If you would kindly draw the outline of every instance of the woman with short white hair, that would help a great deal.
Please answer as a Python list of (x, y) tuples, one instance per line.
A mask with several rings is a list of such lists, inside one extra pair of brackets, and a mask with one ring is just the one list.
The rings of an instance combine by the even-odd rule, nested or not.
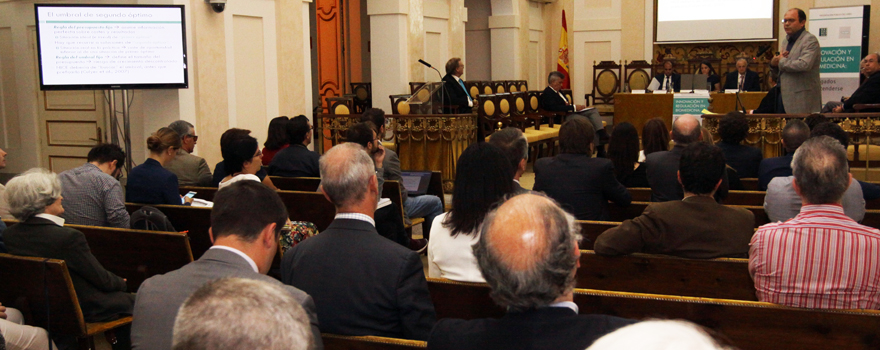
[[(76, 229), (64, 227), (64, 219), (59, 216), (65, 211), (62, 205), (61, 186), (56, 174), (41, 168), (33, 168), (7, 182), (5, 195), (10, 206), (10, 213), (21, 222), (8, 228), (3, 235), (9, 254), (65, 260), (86, 322), (100, 322), (113, 320), (122, 315), (131, 315), (134, 301), (133, 295), (125, 292), (127, 287), (124, 279), (106, 270), (91, 253), (84, 235)], [(128, 338), (119, 340), (128, 344)]]

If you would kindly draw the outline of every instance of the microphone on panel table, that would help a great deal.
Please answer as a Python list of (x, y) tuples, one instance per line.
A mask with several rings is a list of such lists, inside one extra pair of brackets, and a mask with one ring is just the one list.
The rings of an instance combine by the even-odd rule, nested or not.
[(419, 62), (429, 68), (433, 68), (432, 65), (421, 59), (418, 59), (418, 63)]
[(768, 51), (769, 51), (771, 47), (772, 46), (768, 45), (764, 47), (759, 47), (759, 50), (755, 57), (752, 59), (756, 59), (755, 60), (763, 55)]

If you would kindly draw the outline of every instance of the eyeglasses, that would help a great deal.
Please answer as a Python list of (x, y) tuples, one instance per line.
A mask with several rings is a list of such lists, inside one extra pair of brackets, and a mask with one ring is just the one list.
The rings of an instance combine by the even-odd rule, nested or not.
[(781, 23), (794, 23), (798, 21), (795, 19), (783, 19), (782, 21), (781, 19)]
[(254, 158), (259, 157), (261, 157), (263, 155), (261, 151), (262, 150), (257, 150), (257, 151), (254, 156)]
[(185, 136), (187, 136), (193, 138), (194, 141), (197, 141), (198, 140), (198, 136), (197, 135), (193, 135), (189, 134)]

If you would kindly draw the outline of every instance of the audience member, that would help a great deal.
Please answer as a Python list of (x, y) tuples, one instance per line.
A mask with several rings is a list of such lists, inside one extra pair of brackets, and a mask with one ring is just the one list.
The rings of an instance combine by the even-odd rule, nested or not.
[(609, 144), (608, 157), (612, 162), (615, 176), (617, 180), (627, 188), (638, 187), (650, 187), (647, 181), (646, 172), (646, 168), (643, 162), (639, 162), (639, 136), (635, 127), (631, 124), (627, 122), (622, 122), (614, 126)]
[(509, 127), (496, 131), (490, 136), (489, 143), (499, 147), (504, 153), (513, 170), (513, 178), (514, 194), (520, 194), (530, 192), (521, 186), (520, 179), (522, 175), (526, 170), (529, 154), (529, 147), (528, 142), (523, 133), (520, 129), (513, 127)]
[(321, 324), (321, 332), (346, 335), (369, 335), (426, 340), (435, 320), (434, 308), (428, 291), (422, 263), (418, 254), (379, 236), (373, 218), (379, 196), (374, 160), (358, 144), (347, 142), (334, 147), (321, 157), (320, 164), (322, 184), (321, 191), (337, 208), (336, 218), (324, 232), (300, 243), (286, 252), (281, 263), (282, 281), (313, 295)]
[(505, 197), (514, 193), (514, 183), (508, 180), (511, 176), (511, 169), (507, 158), (503, 151), (491, 143), (473, 143), (460, 155), (457, 164), (452, 206), (450, 211), (437, 217), (431, 235), (432, 239), (428, 243), (428, 271), (429, 277), (445, 278), (458, 281), (471, 282), (485, 282), (479, 269), (476, 260), (470, 247), (479, 240), (479, 227), (486, 215), (496, 203), (503, 201)]
[[(374, 215), (375, 226), (379, 234), (406, 247), (408, 247), (421, 253), (427, 248), (427, 242), (425, 239), (415, 240), (411, 239), (411, 235), (406, 232), (401, 214), (392, 206), (388, 205), (377, 209)], [(377, 176), (378, 190), (380, 197), (384, 187), (384, 159), (386, 156), (386, 151), (379, 141), (374, 126), (372, 122), (362, 122), (352, 126), (346, 131), (347, 141), (353, 143), (357, 144), (364, 148), (374, 161), (375, 171)]]
[[(671, 136), (676, 145), (670, 150), (651, 153), (646, 158), (645, 164), (648, 181), (652, 190), (652, 202), (662, 202), (674, 200), (680, 200), (685, 197), (677, 175), (679, 168), (679, 160), (684, 149), (688, 145), (695, 142), (702, 141), (701, 128), (699, 122), (693, 115), (684, 114), (674, 121)], [(729, 187), (727, 175), (725, 170), (721, 185), (715, 193), (716, 202), (726, 198)]]
[(783, 28), (787, 35), (778, 49), (782, 51), (770, 60), (771, 74), (775, 74), (780, 77), (781, 94), (787, 114), (801, 114), (818, 112), (821, 108), (821, 98), (822, 90), (820, 78), (821, 49), (817, 37), (805, 30), (806, 20), (806, 13), (802, 10), (795, 7), (785, 12), (783, 18)]
[(491, 289), (490, 295), (496, 304), (507, 310), (507, 314), (499, 319), (490, 318), (469, 320), (443, 319), (436, 324), (428, 342), (428, 349), (584, 349), (605, 334), (633, 322), (632, 320), (600, 315), (578, 315), (578, 307), (573, 301), (573, 292), (580, 253), (578, 249), (579, 227), (572, 216), (564, 211), (550, 199), (536, 194), (523, 194), (512, 198), (488, 214), (480, 229), (479, 242), (472, 247), (481, 271)]
[[(218, 278), (237, 277), (268, 282), (280, 286), (280, 282), (266, 275), (276, 254), (280, 230), (287, 220), (287, 210), (277, 193), (263, 185), (252, 181), (239, 181), (216, 193), (211, 216), (211, 235), (214, 245), (197, 260), (175, 271), (149, 278), (140, 287), (134, 309), (134, 319), (132, 325), (132, 341), (135, 349), (171, 349), (175, 317), (187, 298), (205, 284)], [(316, 349), (322, 348), (314, 303), (311, 297), (302, 291), (289, 286), (283, 286), (292, 298), (301, 304), (309, 316)], [(236, 316), (247, 311), (238, 304)]]
[[(65, 211), (62, 205), (61, 185), (55, 174), (40, 168), (33, 168), (7, 182), (6, 197), (10, 206), (11, 213), (20, 223), (9, 227), (4, 234), (4, 239), (10, 254), (26, 256), (64, 260), (69, 271), (71, 279), (85, 322), (104, 322), (113, 320), (125, 315), (131, 315), (135, 296), (125, 292), (127, 287), (124, 279), (106, 270), (91, 253), (84, 234), (74, 229), (64, 227), (65, 220), (59, 216)], [(118, 343), (114, 345), (114, 349), (124, 349), (130, 347), (129, 327), (116, 328)], [(75, 339), (64, 339), (56, 337), (52, 339), (58, 343), (66, 343)]]
[(304, 350), (314, 348), (314, 335), (310, 326), (309, 315), (297, 299), (291, 296), (287, 289), (275, 282), (271, 283), (259, 280), (229, 277), (210, 282), (195, 291), (181, 306), (174, 323), (172, 350), (225, 350), (248, 349), (279, 350)]
[(747, 257), (749, 241), (754, 231), (755, 218), (751, 212), (743, 208), (729, 207), (716, 203), (712, 196), (720, 185), (725, 168), (723, 153), (718, 147), (695, 141), (683, 149), (677, 176), (684, 191), (684, 200), (650, 204), (640, 216), (605, 231), (596, 240), (593, 250), (602, 255), (620, 255), (639, 253), (663, 254), (688, 258), (705, 259), (723, 257)]
[(186, 121), (182, 120), (178, 120), (167, 126), (176, 132), (181, 137), (181, 146), (177, 151), (176, 156), (163, 166), (177, 176), (179, 182), (179, 186), (210, 186), (212, 177), (210, 169), (205, 159), (191, 154), (194, 150), (198, 139), (193, 125)]
[(149, 158), (140, 165), (132, 168), (128, 175), (126, 191), (126, 202), (146, 204), (153, 204), (188, 205), (192, 203), (192, 198), (180, 196), (177, 175), (162, 167), (176, 157), (177, 151), (181, 146), (181, 139), (176, 132), (169, 128), (163, 127), (151, 135), (147, 140), (147, 147), (150, 152)]
[(742, 113), (734, 111), (726, 114), (720, 121), (718, 125), (718, 132), (721, 138), (721, 142), (717, 145), (723, 152), (725, 160), (731, 167), (735, 169), (740, 178), (756, 178), (758, 175), (758, 168), (763, 156), (761, 150), (755, 147), (748, 146), (743, 144), (749, 133), (749, 126), (748, 121)]
[(778, 84), (778, 77), (772, 73), (768, 75), (770, 88), (764, 98), (762, 99), (758, 108), (749, 112), (751, 114), (784, 114), (785, 112), (784, 105), (782, 101), (780, 87)]
[(709, 61), (704, 60), (700, 64), (700, 74), (707, 76), (707, 90), (714, 92), (720, 92), (721, 90), (720, 78), (717, 74)]
[(269, 124), (266, 141), (262, 150), (263, 157), (262, 160), (264, 166), (269, 166), (275, 155), (281, 150), (290, 146), (286, 129), (289, 119), (287, 116), (281, 116), (272, 119)]
[(122, 187), (118, 180), (122, 172), (122, 166), (125, 161), (125, 154), (118, 145), (110, 144), (101, 144), (91, 149), (87, 157), (87, 163), (79, 167), (62, 172), (58, 176), (62, 189), (62, 194), (66, 199), (68, 204), (62, 216), (68, 224), (126, 228), (130, 228), (130, 216), (125, 206), (124, 201)]
[[(729, 190), (745, 190), (744, 186), (743, 186), (737, 171), (728, 164), (725, 169), (727, 178), (729, 181)], [(701, 142), (712, 146), (717, 145), (712, 134), (707, 128), (701, 126)]]
[[(849, 145), (849, 134), (845, 131), (837, 124), (829, 122), (827, 123), (821, 123), (812, 128), (811, 137), (824, 136), (829, 136), (836, 139), (842, 144), (845, 149), (848, 149)], [(880, 198), (880, 185), (856, 180), (861, 188), (864, 200), (870, 200)]]
[[(9, 210), (9, 206), (6, 199), (4, 195), (5, 190), (5, 186), (0, 182), (0, 218), (6, 218), (10, 217)], [(5, 169), (7, 162), (7, 152), (0, 148), (0, 169)], [(0, 221), (0, 225), (2, 225), (2, 221)]]
[(468, 91), (461, 77), (464, 73), (464, 64), (461, 58), (457, 57), (453, 57), (446, 62), (445, 69), (446, 75), (441, 79), (444, 83), (443, 88), (446, 93), (447, 99), (444, 103), (448, 106), (453, 106), (458, 108), (454, 111), (450, 108), (444, 106), (444, 113), (452, 113), (467, 114), (471, 113), (474, 103), (473, 98)]
[(759, 74), (748, 68), (749, 62), (747, 58), (741, 57), (737, 59), (735, 65), (737, 70), (727, 73), (726, 80), (724, 87), (724, 91), (761, 91)]
[(647, 121), (643, 127), (642, 136), (642, 150), (639, 156), (639, 162), (644, 163), (647, 155), (657, 152), (669, 150), (670, 134), (664, 121), (659, 118), (654, 118)]
[[(221, 135), (220, 141), (221, 149), (221, 154), (225, 144), (229, 142), (228, 140), (241, 137), (243, 135), (248, 135), (252, 132), (249, 130), (234, 128), (230, 128)], [(229, 175), (226, 171), (225, 166), (225, 162), (222, 160), (215, 165), (212, 182), (212, 187), (219, 187), (220, 182)], [(276, 191), (277, 189), (263, 166), (255, 174), (263, 184)]]
[(651, 91), (681, 92), (681, 74), (674, 72), (674, 62), (670, 60), (666, 60), (663, 64), (663, 72), (657, 74), (651, 82), (647, 89)]
[[(855, 112), (854, 105), (859, 104), (875, 104), (880, 103), (880, 74), (875, 74), (880, 72), (880, 54), (876, 53), (870, 53), (861, 60), (861, 73), (867, 77), (862, 84), (854, 91), (852, 95), (841, 102), (830, 102), (826, 104), (826, 108), (830, 108), (833, 113)], [(863, 110), (863, 112), (876, 111), (876, 109)]]
[(592, 124), (584, 117), (572, 117), (561, 125), (559, 133), (560, 154), (554, 157), (538, 159), (534, 164), (535, 179), (534, 190), (543, 192), (560, 203), (568, 211), (572, 213), (580, 220), (609, 220), (608, 204), (609, 200), (620, 206), (628, 206), (631, 201), (631, 195), (627, 190), (615, 177), (613, 164), (610, 159), (590, 157), (594, 150), (594, 133)]
[(57, 349), (57, 346), (49, 338), (47, 331), (42, 328), (23, 325), (24, 319), (20, 311), (11, 308), (7, 308), (0, 303), (0, 349), (4, 349), (3, 346), (5, 343), (9, 350), (39, 350), (50, 349), (51, 342), (51, 349)]
[(312, 126), (310, 121), (305, 116), (302, 115), (289, 119), (286, 128), (290, 146), (278, 152), (273, 159), (268, 168), (268, 174), (273, 176), (294, 177), (319, 177), (319, 160), (320, 156), (315, 152), (308, 149), (307, 146), (312, 142)]
[(262, 154), (258, 147), (258, 143), (256, 139), (247, 134), (239, 133), (227, 139), (221, 145), (221, 152), (223, 159), (225, 172), (229, 174), (218, 184), (218, 188), (221, 189), (241, 180), (261, 182), (260, 178), (256, 174), (262, 167)]
[(811, 131), (815, 126), (823, 123), (830, 122), (830, 120), (822, 114), (820, 113), (813, 113), (804, 118), (804, 121), (808, 126)]
[[(395, 151), (385, 148), (385, 157), (383, 161), (383, 176), (384, 180), (394, 180), (399, 182), (401, 187), (401, 192), (404, 200), (403, 207), (405, 214), (410, 218), (425, 218), (422, 227), (423, 237), (428, 240), (434, 218), (444, 212), (443, 204), (440, 198), (434, 195), (409, 196), (403, 183), (400, 159)], [(381, 143), (382, 136), (386, 134), (385, 123), (385, 113), (382, 109), (370, 108), (365, 111), (361, 117), (362, 122), (368, 121), (372, 123), (377, 136), (378, 142)]]
[(880, 254), (880, 230), (858, 224), (844, 214), (840, 199), (851, 181), (845, 148), (835, 139), (823, 135), (807, 140), (796, 150), (792, 164), (794, 179), (792, 185), (803, 201), (803, 208), (794, 219), (781, 223), (772, 223), (760, 227), (751, 240), (749, 271), (754, 281), (758, 300), (800, 308), (880, 309)]
[(600, 338), (586, 350), (721, 350), (732, 349), (719, 344), (700, 326), (687, 321), (677, 320), (649, 320), (623, 327)]
[(793, 119), (786, 124), (782, 131), (781, 140), (785, 155), (778, 157), (763, 159), (759, 165), (758, 170), (758, 189), (765, 192), (769, 183), (774, 177), (786, 177), (792, 175), (791, 168), (791, 161), (796, 150), (802, 143), (810, 137), (810, 129), (806, 123), (797, 119)]

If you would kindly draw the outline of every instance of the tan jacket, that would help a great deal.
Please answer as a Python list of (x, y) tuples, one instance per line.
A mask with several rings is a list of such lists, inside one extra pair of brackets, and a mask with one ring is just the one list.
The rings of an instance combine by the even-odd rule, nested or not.
[(178, 178), (179, 186), (201, 186), (206, 187), (211, 186), (212, 176), (210, 169), (205, 159), (191, 154), (182, 149), (179, 149), (175, 158), (163, 167), (175, 174)]

